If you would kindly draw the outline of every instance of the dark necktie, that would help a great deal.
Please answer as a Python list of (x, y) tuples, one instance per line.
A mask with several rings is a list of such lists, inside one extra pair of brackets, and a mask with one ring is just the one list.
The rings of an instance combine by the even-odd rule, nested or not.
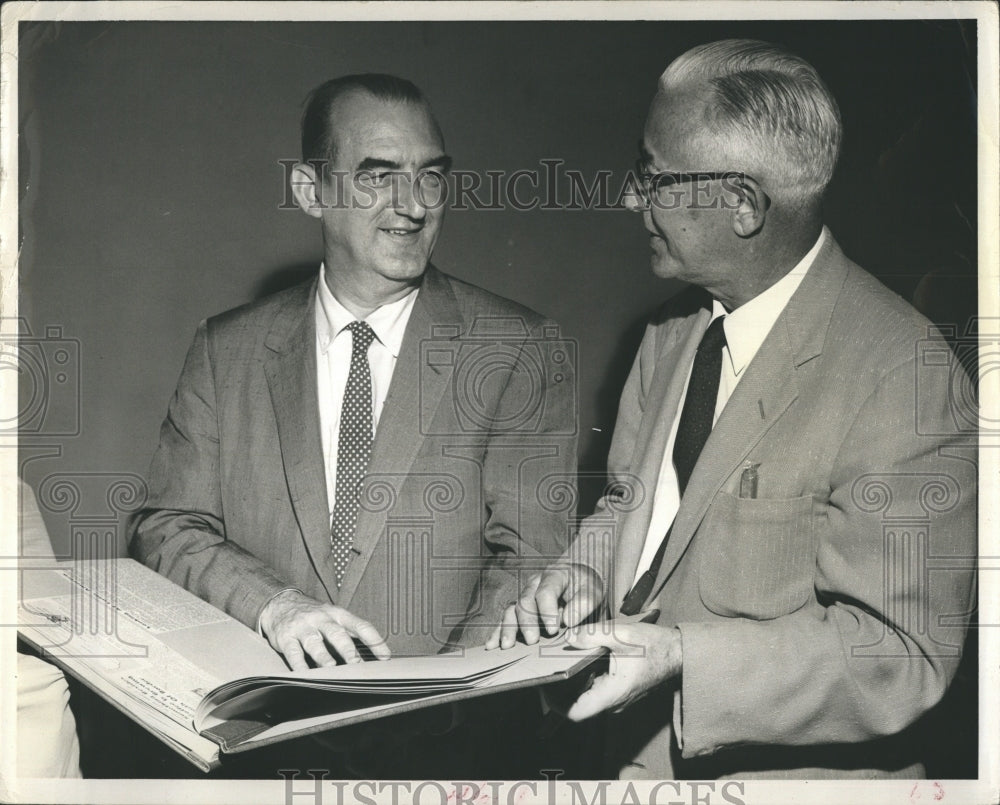
[(370, 457), (373, 431), (372, 392), (371, 374), (368, 359), (368, 349), (376, 334), (364, 321), (356, 321), (347, 326), (352, 338), (352, 353), (350, 369), (342, 403), (337, 453), (335, 499), (331, 537), (331, 543), (337, 583), (339, 588), (350, 560), (359, 507), (360, 487)]
[[(712, 429), (722, 367), (722, 349), (726, 342), (722, 317), (717, 317), (712, 322), (700, 341), (694, 360), (672, 454), (681, 498), (683, 496), (696, 463)], [(641, 575), (624, 600), (620, 610), (623, 615), (631, 615), (641, 611), (651, 593), (663, 559), (670, 532), (669, 528), (655, 554), (648, 569)]]

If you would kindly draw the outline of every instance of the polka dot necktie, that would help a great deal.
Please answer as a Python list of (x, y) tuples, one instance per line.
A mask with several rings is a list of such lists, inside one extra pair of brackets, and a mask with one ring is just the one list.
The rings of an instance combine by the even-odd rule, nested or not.
[[(696, 463), (712, 429), (722, 370), (722, 350), (726, 343), (722, 316), (713, 320), (701, 340), (697, 349), (679, 422), (672, 456), (676, 471), (680, 494), (683, 495)], [(669, 528), (648, 568), (639, 578), (624, 600), (619, 612), (626, 616), (640, 612), (651, 594), (663, 560), (670, 533)]]
[(346, 326), (352, 337), (352, 355), (349, 373), (342, 404), (337, 454), (335, 500), (331, 537), (332, 552), (338, 588), (340, 586), (350, 560), (358, 515), (361, 483), (370, 457), (373, 434), (372, 387), (368, 350), (376, 334), (364, 321), (356, 321)]

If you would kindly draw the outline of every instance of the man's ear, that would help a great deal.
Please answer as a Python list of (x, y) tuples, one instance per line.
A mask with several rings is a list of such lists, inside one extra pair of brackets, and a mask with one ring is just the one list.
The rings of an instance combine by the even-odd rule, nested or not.
[(763, 227), (767, 212), (771, 201), (758, 182), (751, 177), (743, 175), (724, 180), (727, 184), (725, 189), (731, 199), (735, 195), (736, 204), (733, 214), (733, 229), (741, 237), (751, 237)]
[(292, 193), (298, 207), (311, 217), (320, 218), (323, 206), (317, 173), (313, 165), (305, 163), (297, 163), (292, 169), (289, 180)]

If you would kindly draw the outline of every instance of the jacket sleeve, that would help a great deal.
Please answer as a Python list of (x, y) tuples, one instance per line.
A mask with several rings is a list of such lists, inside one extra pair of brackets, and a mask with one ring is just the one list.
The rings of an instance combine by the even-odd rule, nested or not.
[(817, 499), (819, 538), (814, 584), (822, 615), (813, 606), (769, 620), (730, 619), (681, 624), (683, 659), (679, 740), (684, 758), (706, 755), (726, 747), (750, 744), (806, 745), (865, 741), (899, 732), (938, 702), (956, 671), (973, 598), (973, 564), (976, 554), (976, 471), (974, 447), (959, 448), (959, 438), (932, 434), (955, 433), (953, 401), (948, 389), (921, 389), (920, 408), (925, 427), (915, 429), (914, 406), (918, 361), (911, 357), (885, 374), (860, 409), (839, 448), (826, 500)]
[(204, 321), (198, 328), (160, 432), (160, 439), (148, 475), (149, 497), (146, 506), (135, 514), (130, 523), (130, 555), (252, 628), (256, 628), (260, 612), (273, 595), (290, 587), (271, 568), (227, 538), (220, 483), (220, 447), (217, 404), (207, 327)]

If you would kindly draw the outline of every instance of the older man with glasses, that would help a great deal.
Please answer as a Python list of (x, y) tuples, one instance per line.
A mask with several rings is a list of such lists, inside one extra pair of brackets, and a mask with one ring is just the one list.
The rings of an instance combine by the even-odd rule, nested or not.
[[(676, 59), (662, 76), (645, 125), (636, 189), (628, 205), (643, 216), (654, 274), (691, 283), (652, 317), (623, 393), (609, 459), (610, 489), (561, 561), (531, 580), (487, 645), (508, 647), (519, 631), (529, 643), (566, 625), (578, 646), (607, 645), (613, 661), (567, 711), (577, 721), (610, 710), (607, 758), (611, 775), (656, 778), (772, 777), (921, 777), (920, 718), (940, 700), (955, 673), (974, 599), (970, 558), (976, 555), (976, 454), (960, 437), (955, 416), (966, 416), (945, 372), (927, 371), (926, 351), (949, 360), (948, 348), (926, 319), (847, 258), (822, 223), (821, 202), (837, 161), (842, 126), (836, 103), (811, 64), (768, 43), (733, 39), (697, 47)], [(602, 629), (580, 625), (595, 614), (634, 613), (658, 609), (657, 620)], [(949, 573), (928, 573), (928, 556), (950, 562)]]

